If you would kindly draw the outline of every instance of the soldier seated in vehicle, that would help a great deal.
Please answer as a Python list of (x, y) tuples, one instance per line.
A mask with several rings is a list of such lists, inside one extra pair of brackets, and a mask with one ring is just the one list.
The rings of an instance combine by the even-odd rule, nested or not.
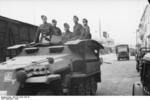
[(35, 41), (35, 43), (48, 43), (52, 40), (51, 39), (53, 32), (53, 26), (49, 23), (47, 21), (47, 17), (44, 15), (42, 15), (41, 18), (43, 22), (44, 23), (40, 25), (37, 30)]
[(85, 30), (86, 35), (85, 33), (84, 38), (85, 39), (91, 39), (90, 27), (88, 25), (88, 20), (84, 18), (82, 21), (83, 21), (83, 26)]
[(54, 34), (52, 35), (61, 36), (62, 34), (62, 33), (59, 27), (57, 27), (57, 22), (54, 18), (52, 21), (53, 30)]
[(63, 34), (62, 39), (62, 43), (64, 43), (71, 40), (72, 36), (72, 32), (70, 31), (70, 27), (68, 23), (64, 23), (64, 28), (65, 32)]
[(72, 40), (83, 39), (84, 39), (85, 31), (82, 25), (78, 23), (79, 20), (77, 16), (73, 16), (73, 20), (75, 25), (74, 24), (73, 31)]

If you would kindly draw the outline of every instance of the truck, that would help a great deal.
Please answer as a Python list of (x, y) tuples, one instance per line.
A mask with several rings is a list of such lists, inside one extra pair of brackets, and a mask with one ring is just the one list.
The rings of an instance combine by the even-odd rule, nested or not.
[[(9, 52), (11, 58), (4, 62), (0, 63), (0, 95), (47, 95), (45, 96), (52, 95), (95, 95), (97, 90), (97, 83), (102, 81), (101, 80), (101, 69), (100, 67), (102, 63), (102, 61), (100, 57), (99, 51), (104, 48), (101, 44), (94, 40), (89, 39), (91, 40), (80, 40), (68, 41), (68, 42), (64, 44), (58, 43), (45, 43), (23, 44), (18, 44), (7, 48)], [(13, 56), (14, 52), (17, 52), (17, 55)]]
[(116, 48), (116, 53), (118, 62), (120, 59), (125, 59), (129, 60), (130, 59), (129, 52), (129, 46), (126, 44), (120, 44), (122, 45), (117, 45)]

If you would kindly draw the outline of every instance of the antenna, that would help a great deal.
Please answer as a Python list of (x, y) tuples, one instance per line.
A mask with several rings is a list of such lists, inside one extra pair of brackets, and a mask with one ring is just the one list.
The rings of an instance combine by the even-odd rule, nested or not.
[(36, 14), (36, 5), (34, 1), (32, 1), (33, 5), (35, 5), (33, 9), (33, 24), (36, 25), (36, 16), (35, 18)]

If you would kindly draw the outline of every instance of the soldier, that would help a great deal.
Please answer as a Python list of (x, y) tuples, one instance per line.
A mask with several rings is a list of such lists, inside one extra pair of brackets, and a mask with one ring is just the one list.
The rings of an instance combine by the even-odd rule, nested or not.
[[(53, 33), (53, 28), (51, 24), (47, 22), (47, 17), (44, 15), (42, 15), (41, 18), (43, 22), (44, 23), (40, 25), (37, 30), (35, 41), (36, 43), (41, 42), (47, 42), (45, 43), (49, 42), (48, 43), (51, 41), (51, 37)], [(40, 37), (40, 38), (39, 39), (39, 37)]]
[(86, 39), (91, 39), (90, 27), (88, 25), (88, 20), (84, 18), (83, 21), (83, 26), (85, 30), (85, 34), (86, 33), (84, 37)]
[(61, 29), (56, 26), (57, 24), (57, 22), (54, 18), (52, 21), (53, 28), (54, 34), (54, 35), (61, 36), (62, 34), (61, 30), (59, 30)]
[(79, 39), (83, 39), (83, 37), (85, 33), (85, 31), (82, 25), (78, 23), (79, 20), (77, 16), (74, 16), (73, 18), (74, 24), (75, 24), (73, 28), (73, 32), (72, 39), (74, 40)]
[(72, 36), (72, 32), (70, 31), (70, 27), (68, 23), (64, 23), (64, 28), (65, 32), (63, 33), (62, 42), (63, 43), (67, 42), (67, 41), (71, 40)]

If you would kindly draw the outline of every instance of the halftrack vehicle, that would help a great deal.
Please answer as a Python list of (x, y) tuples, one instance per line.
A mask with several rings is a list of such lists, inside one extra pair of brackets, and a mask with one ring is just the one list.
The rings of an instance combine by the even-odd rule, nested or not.
[[(0, 63), (0, 95), (95, 95), (96, 93), (97, 87), (97, 83), (102, 81), (101, 80), (101, 72), (100, 67), (102, 63), (102, 62), (99, 56), (99, 50), (104, 48), (103, 47), (103, 46), (96, 41), (94, 40), (77, 40), (73, 41), (69, 41), (66, 43), (62, 45), (63, 44), (47, 43), (42, 43), (14, 45), (15, 46), (8, 47), (8, 49), (10, 53), (10, 58), (6, 62)], [(18, 55), (14, 57), (11, 52), (17, 52)]]
[(141, 81), (139, 82), (134, 83), (133, 88), (133, 95), (150, 95), (150, 53), (146, 53), (142, 59), (141, 60), (141, 66), (140, 77)]

